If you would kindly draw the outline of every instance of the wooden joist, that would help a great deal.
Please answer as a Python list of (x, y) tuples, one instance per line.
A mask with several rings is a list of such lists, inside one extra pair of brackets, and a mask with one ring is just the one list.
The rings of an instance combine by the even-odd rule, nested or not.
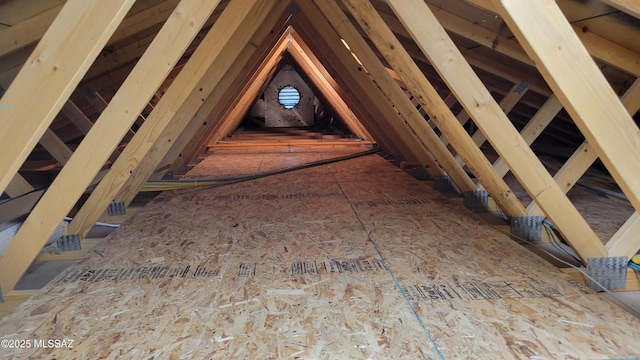
[[(496, 175), (493, 167), (475, 144), (462, 126), (455, 118), (439, 95), (404, 49), (376, 11), (367, 0), (344, 0), (345, 4), (363, 29), (389, 63), (402, 78), (409, 89), (419, 100), (432, 119), (447, 138), (453, 140), (452, 144), (457, 152), (461, 154), (480, 182), (508, 216), (522, 216), (526, 214), (524, 208), (503, 180)], [(423, 15), (421, 9), (413, 14), (419, 17)], [(420, 23), (424, 24), (424, 19), (420, 19)], [(449, 53), (450, 49), (444, 52)], [(484, 85), (480, 85), (484, 90)]]
[[(515, 107), (520, 100), (524, 96), (528, 89), (528, 84), (525, 82), (519, 82), (514, 85), (500, 102), (499, 105), (503, 112), (508, 115), (511, 110)], [(474, 143), (479, 147), (483, 145), (486, 140), (486, 137), (481, 130), (477, 130), (472, 136)], [(459, 164), (464, 164), (459, 154), (456, 158)]]
[[(267, 5), (262, 1), (255, 0), (250, 2), (234, 2), (228, 6), (222, 16), (163, 96), (146, 121), (123, 152), (110, 171), (100, 183), (69, 226), (69, 232), (84, 237), (96, 220), (124, 186), (131, 186), (136, 193), (156, 167), (157, 163), (171, 146), (174, 139), (180, 135), (205, 98), (213, 91), (224, 73), (224, 63), (228, 67), (262, 22), (260, 17), (268, 14), (272, 5)], [(216, 60), (221, 62), (218, 67), (213, 66)], [(152, 157), (146, 157), (146, 162), (139, 163), (148, 154)], [(155, 145), (155, 152), (148, 153)], [(218, 57), (225, 57), (224, 61), (220, 61)], [(282, 7), (282, 1), (277, 3)], [(231, 52), (235, 48), (236, 53)]]
[(17, 172), (6, 187), (5, 191), (10, 197), (14, 198), (30, 192), (34, 190), (34, 189), (28, 181)]
[[(242, 121), (243, 117), (260, 94), (268, 84), (269, 79), (273, 77), (278, 68), (277, 65), (282, 61), (285, 50), (290, 47), (290, 38), (289, 31), (286, 31), (267, 57), (262, 62), (262, 63), (255, 73), (247, 77), (249, 79), (242, 88), (242, 90), (233, 92), (237, 99), (233, 106), (229, 106), (215, 118), (214, 122), (218, 124), (213, 136), (206, 142), (209, 144), (215, 144), (236, 129)], [(197, 153), (202, 153), (204, 150), (202, 142), (198, 149)], [(317, 88), (321, 91), (325, 90), (329, 91), (320, 84)], [(348, 116), (352, 116), (345, 112), (343, 115)], [(189, 158), (194, 158), (195, 154), (189, 156)]]
[[(413, 153), (416, 160), (423, 164), (433, 176), (443, 175), (443, 172), (433, 159), (427, 147), (405, 123), (406, 119), (405, 114), (394, 108), (388, 97), (384, 92), (378, 91), (372, 87), (373, 83), (370, 77), (366, 74), (360, 59), (356, 60), (351, 53), (344, 45), (340, 37), (314, 5), (307, 1), (302, 3), (304, 21), (299, 24), (299, 33), (305, 39), (300, 39), (298, 44), (305, 48), (298, 55), (315, 64), (315, 66), (332, 68), (336, 73), (335, 80), (345, 92), (347, 97), (361, 104), (370, 115), (366, 118), (369, 124), (377, 121), (384, 130), (385, 126), (384, 120), (388, 121), (389, 128), (397, 134), (397, 138), (393, 142), (403, 142), (407, 144)], [(359, 84), (359, 88), (354, 87), (349, 88), (349, 84)], [(381, 114), (380, 119), (374, 119), (376, 113)], [(360, 94), (364, 95), (355, 98), (350, 94)], [(370, 84), (367, 91), (367, 84)]]
[(0, 56), (3, 56), (37, 41), (43, 36), (63, 7), (63, 5), (57, 5), (30, 18), (20, 22), (0, 31)]
[(605, 3), (622, 11), (639, 19), (640, 19), (640, 3), (634, 0), (601, 0)]
[(363, 71), (361, 66), (339, 40), (329, 42), (322, 36), (318, 36), (315, 32), (309, 33), (303, 25), (299, 28), (300, 33), (306, 32), (305, 39), (310, 46), (315, 46), (313, 53), (325, 67), (332, 69), (337, 74), (333, 77), (347, 94), (358, 94), (358, 96), (347, 96), (352, 101), (357, 103), (356, 108), (369, 114), (360, 118), (368, 120), (370, 125), (374, 123), (381, 129), (381, 134), (386, 134), (392, 143), (400, 148), (400, 158), (412, 161), (419, 161), (424, 164), (428, 163), (429, 152), (423, 143), (418, 139), (413, 131), (407, 126), (404, 118), (391, 103), (385, 93), (376, 85), (371, 77)]
[[(89, 185), (102, 166), (151, 97), (210, 15), (218, 2), (204, 1), (187, 1), (183, 0), (167, 21), (145, 54), (101, 115), (69, 161), (63, 168), (54, 181), (5, 250), (4, 256), (0, 260), (0, 286), (4, 289), (12, 289), (62, 219)], [(99, 23), (104, 14), (96, 13), (93, 18), (82, 18), (83, 23)], [(92, 2), (90, 8), (97, 9), (102, 7)], [(104, 6), (109, 9), (114, 4), (110, 3)], [(40, 103), (38, 108), (45, 107), (40, 99)], [(42, 44), (49, 45), (43, 38)], [(63, 20), (73, 22), (63, 16)], [(59, 108), (64, 104), (58, 101)], [(66, 5), (73, 5), (73, 0)], [(81, 13), (74, 15), (81, 18)]]
[[(562, 109), (562, 105), (555, 95), (552, 95), (538, 110), (535, 115), (520, 132), (520, 134), (527, 145), (531, 145), (550, 123), (554, 118)], [(508, 165), (502, 157), (499, 157), (493, 164), (494, 168), (499, 176), (503, 177), (508, 173), (509, 169)]]
[[(395, 1), (388, 0), (389, 4), (415, 40), (472, 118), (477, 126), (481, 129), (499, 155), (506, 160), (512, 171), (529, 194), (537, 201), (565, 238), (583, 259), (606, 256), (607, 252), (600, 240), (549, 174), (497, 104), (490, 95), (488, 91), (455, 46), (449, 36), (428, 7), (420, 0)], [(448, 137), (459, 141), (457, 137)]]
[(6, 187), (36, 144), (40, 139), (69, 96), (130, 8), (135, 0), (118, 0), (108, 3), (97, 0), (69, 0), (61, 11), (0, 101), (0, 141), (5, 149), (0, 164), (0, 192), (4, 191)]
[[(318, 19), (323, 15), (331, 24), (348, 45), (374, 79), (381, 87), (390, 100), (406, 120), (417, 136), (430, 152), (437, 162), (437, 170), (441, 167), (461, 191), (472, 191), (476, 189), (476, 185), (461, 167), (455, 163), (452, 155), (440, 141), (435, 133), (425, 120), (421, 113), (396, 83), (396, 81), (359, 34), (356, 29), (348, 20), (346, 16), (333, 1), (314, 1), (321, 13), (311, 16)], [(444, 175), (435, 171), (431, 168), (430, 174), (438, 176)]]
[[(579, 37), (584, 46), (592, 56), (637, 77), (640, 77), (640, 54), (617, 44), (591, 32), (587, 31), (578, 26), (570, 24), (569, 28), (575, 36)], [(505, 15), (499, 3), (494, 0), (464, 0), (480, 8), (503, 17), (509, 24), (509, 20)], [(505, 37), (497, 36), (495, 41), (501, 44), (505, 42), (516, 43), (516, 42)], [(492, 47), (489, 41), (495, 37), (488, 37), (482, 42), (482, 38), (477, 38), (478, 42), (485, 46)], [(547, 16), (547, 21), (555, 22), (557, 19), (552, 20), (553, 15), (541, 13), (543, 17)], [(556, 7), (563, 22), (567, 23), (566, 19), (558, 7)], [(517, 37), (516, 31), (511, 24), (509, 27)], [(533, 60), (524, 61), (531, 65), (535, 65)], [(530, 59), (534, 59), (527, 50), (528, 55), (523, 55)], [(505, 53), (505, 54), (516, 58), (513, 53)], [(494, 49), (501, 52), (498, 44)], [(519, 38), (518, 40), (522, 46), (526, 47)], [(490, 33), (493, 33), (489, 30), (484, 30)], [(552, 31), (549, 29), (539, 29), (544, 30)]]
[[(387, 99), (381, 92), (366, 86), (372, 84), (371, 79), (360, 70), (361, 66), (339, 40), (331, 42), (317, 35), (314, 29), (306, 26), (298, 26), (296, 32), (299, 36), (298, 43), (303, 49), (300, 55), (326, 74), (333, 83), (333, 85), (356, 115), (372, 133), (376, 141), (385, 149), (401, 159), (408, 159), (429, 161), (424, 146), (412, 135), (407, 127), (403, 126), (404, 120), (395, 110), (390, 108)], [(384, 119), (400, 119), (395, 122), (388, 122)], [(308, 19), (307, 15), (299, 15), (304, 19)], [(342, 63), (341, 59), (346, 59), (346, 63)], [(334, 31), (328, 28), (323, 31)], [(360, 96), (353, 96), (353, 94), (360, 94)]]
[(565, 18), (555, 2), (548, 0), (533, 2), (526, 2), (511, 0), (494, 1), (503, 17), (531, 57), (539, 64), (538, 68), (567, 110), (578, 127), (637, 211), (640, 211), (640, 179), (637, 175), (640, 158), (640, 131), (626, 109), (613, 91), (586, 49)]
[[(264, 22), (221, 79), (218, 87), (222, 91), (216, 91), (210, 94), (187, 125), (184, 132), (179, 136), (170, 149), (154, 170), (151, 179), (160, 179), (167, 172), (174, 174), (182, 173), (192, 159), (204, 151), (210, 139), (215, 138), (223, 125), (224, 120), (223, 114), (227, 113), (234, 103), (234, 101), (242, 92), (244, 85), (250, 81), (251, 77), (261, 66), (273, 49), (282, 39), (282, 35), (287, 26), (288, 15), (283, 13), (278, 16), (277, 9), (272, 11), (274, 15)], [(130, 199), (133, 194), (129, 193), (122, 199)]]

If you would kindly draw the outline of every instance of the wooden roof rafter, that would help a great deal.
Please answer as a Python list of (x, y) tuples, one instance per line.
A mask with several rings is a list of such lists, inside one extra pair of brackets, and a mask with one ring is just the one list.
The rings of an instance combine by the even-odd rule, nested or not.
[[(169, 18), (153, 43), (122, 86), (118, 96), (112, 100), (68, 162), (35, 207), (7, 247), (0, 261), (0, 268), (11, 269), (0, 273), (0, 288), (11, 291), (60, 222), (87, 187), (146, 104), (215, 8), (218, 3), (204, 0), (190, 1), (183, 0)], [(110, 34), (120, 22), (133, 2), (121, 1), (121, 8), (98, 1), (89, 1), (78, 3), (69, 0), (37, 48), (51, 46), (60, 51), (56, 43), (72, 41), (77, 49), (75, 54), (64, 53), (66, 62), (64, 68), (69, 70), (59, 72), (68, 76), (62, 78), (63, 83), (52, 82), (47, 90), (55, 93), (50, 102), (42, 105), (47, 115), (41, 123), (50, 122), (68, 98), (73, 88), (70, 84), (76, 85), (97, 53), (106, 42)], [(19, 102), (8, 96), (14, 89), (19, 96), (19, 91), (31, 77), (49, 76), (50, 67), (46, 66), (44, 75), (36, 71), (32, 73), (28, 67), (23, 68), (15, 82), (2, 100), (11, 110), (28, 111), (29, 102)], [(58, 61), (55, 57), (43, 59), (53, 62), (53, 72), (58, 72)], [(103, 31), (102, 42), (98, 42), (91, 34), (99, 33)], [(4, 173), (3, 180), (14, 174), (17, 170)], [(41, 53), (37, 50), (32, 56), (37, 62)], [(26, 131), (32, 131), (40, 124), (33, 124)], [(115, 12), (113, 16), (105, 17), (110, 11)], [(90, 48), (79, 45), (85, 42)], [(97, 19), (109, 19), (103, 23)], [(36, 102), (45, 100), (37, 97)], [(132, 97), (129, 92), (137, 94)]]

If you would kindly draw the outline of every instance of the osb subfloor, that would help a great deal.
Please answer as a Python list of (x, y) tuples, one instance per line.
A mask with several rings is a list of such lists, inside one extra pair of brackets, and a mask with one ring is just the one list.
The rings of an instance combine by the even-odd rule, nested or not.
[[(0, 339), (31, 340), (31, 348), (2, 350), (0, 358), (66, 359), (78, 358), (189, 359), (229, 358), (234, 359), (397, 359), (594, 359), (634, 357), (640, 355), (638, 319), (586, 289), (459, 206), (375, 155), (217, 188), (197, 188), (165, 193), (155, 199), (98, 247), (0, 322)], [(301, 152), (252, 150), (216, 152), (192, 171), (191, 177), (218, 176), (267, 170), (344, 154), (345, 150)], [(34, 340), (73, 339), (73, 348), (34, 348)]]

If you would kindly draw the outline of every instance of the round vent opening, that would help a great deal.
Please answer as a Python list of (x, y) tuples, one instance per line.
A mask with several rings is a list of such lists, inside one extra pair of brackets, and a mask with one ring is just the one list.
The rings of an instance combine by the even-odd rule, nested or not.
[(298, 105), (300, 101), (300, 94), (298, 90), (294, 87), (290, 86), (285, 86), (280, 90), (279, 95), (279, 103), (286, 109), (291, 109)]

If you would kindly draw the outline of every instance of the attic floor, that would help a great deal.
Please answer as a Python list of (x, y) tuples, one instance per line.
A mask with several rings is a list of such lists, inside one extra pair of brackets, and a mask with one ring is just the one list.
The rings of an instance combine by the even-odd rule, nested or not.
[[(300, 358), (591, 359), (637, 357), (640, 353), (638, 319), (571, 279), (462, 207), (374, 154), (364, 157), (215, 188), (193, 188), (163, 193), (85, 256), (0, 322), (0, 339), (73, 339), (73, 348), (3, 349), (3, 358), (296, 358)], [(329, 158), (360, 150), (336, 148), (309, 150), (218, 149), (187, 175), (191, 178), (247, 174)]]

